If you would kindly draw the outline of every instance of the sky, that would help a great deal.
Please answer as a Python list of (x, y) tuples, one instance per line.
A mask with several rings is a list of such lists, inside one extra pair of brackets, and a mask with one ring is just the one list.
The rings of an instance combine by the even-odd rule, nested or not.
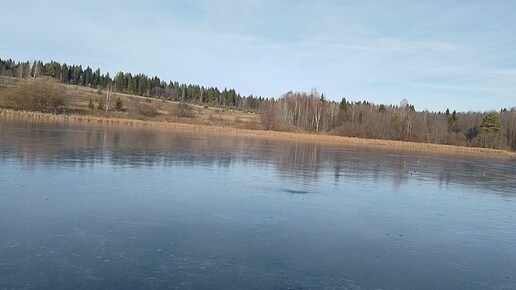
[(57, 61), (97, 68), (114, 75), (119, 71), (157, 75), (162, 79), (211, 86), (234, 88), (242, 94), (277, 98), (289, 91), (309, 91), (314, 87), (329, 99), (338, 100), (344, 97), (351, 101), (367, 100), (377, 104), (399, 104), (404, 98), (418, 110), (443, 111), (447, 109), (461, 111), (487, 111), (516, 106), (516, 1), (452, 1), (373, 1), (239, 0), (202, 1), (198, 0), (146, 1), (30, 1), (3, 1), (0, 21), (0, 59)]

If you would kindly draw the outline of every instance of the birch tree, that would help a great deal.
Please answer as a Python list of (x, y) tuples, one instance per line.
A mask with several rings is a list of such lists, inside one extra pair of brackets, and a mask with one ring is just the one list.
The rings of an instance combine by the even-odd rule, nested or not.
[(106, 112), (109, 110), (110, 106), (111, 99), (113, 96), (114, 95), (113, 90), (113, 86), (112, 82), (109, 82), (106, 87), (105, 104), (105, 108), (104, 108)]

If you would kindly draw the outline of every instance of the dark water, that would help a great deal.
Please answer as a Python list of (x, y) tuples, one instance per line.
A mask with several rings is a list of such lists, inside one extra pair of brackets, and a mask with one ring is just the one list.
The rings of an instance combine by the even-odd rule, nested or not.
[(272, 140), (258, 138), (193, 132), (77, 125), (40, 125), (0, 120), (0, 289), (286, 289), (516, 289), (516, 161), (431, 154), (412, 153)]

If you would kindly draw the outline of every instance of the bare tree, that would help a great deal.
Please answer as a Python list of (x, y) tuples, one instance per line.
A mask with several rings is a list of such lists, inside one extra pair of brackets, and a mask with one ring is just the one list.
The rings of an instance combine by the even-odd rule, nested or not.
[(35, 60), (31, 68), (31, 76), (34, 78), (40, 77), (44, 75), (44, 67), (42, 62), (40, 61), (36, 62)]
[(113, 86), (112, 82), (109, 82), (106, 87), (106, 94), (105, 101), (105, 105), (104, 107), (105, 111), (108, 111), (110, 106), (111, 99), (114, 94), (113, 90)]
[(261, 121), (266, 130), (270, 130), (275, 128), (276, 122), (276, 117), (275, 106), (274, 101), (267, 101), (263, 102), (260, 109), (260, 113)]
[(325, 104), (324, 97), (319, 98), (319, 94), (315, 91), (313, 91), (311, 96), (313, 101), (312, 106), (313, 104), (313, 118), (314, 122), (315, 132), (319, 132), (321, 117), (325, 108)]

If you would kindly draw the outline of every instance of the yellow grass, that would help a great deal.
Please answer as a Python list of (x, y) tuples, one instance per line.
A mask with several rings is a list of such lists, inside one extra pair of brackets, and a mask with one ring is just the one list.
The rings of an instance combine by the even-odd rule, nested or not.
[[(53, 114), (5, 109), (0, 109), (0, 118), (17, 118), (42, 122), (79, 122), (139, 126), (219, 132), (234, 133), (272, 138), (288, 139), (297, 141), (326, 142), (338, 144), (407, 150), (430, 151), (494, 156), (515, 157), (516, 152), (483, 148), (454, 146), (448, 145), (409, 142), (389, 140), (378, 140), (309, 133), (268, 131), (258, 130), (261, 128), (258, 114), (229, 109), (211, 107), (207, 108), (201, 106), (189, 104), (192, 114), (190, 118), (178, 118), (177, 113), (178, 102), (164, 101), (129, 94), (115, 93), (114, 99), (121, 98), (126, 109), (135, 103), (143, 103), (153, 107), (160, 113), (155, 117), (142, 117), (145, 119), (136, 119), (127, 112), (122, 112), (91, 110), (87, 109), (88, 101), (103, 98), (105, 93), (97, 94), (97, 89), (71, 85), (59, 84), (64, 87), (68, 109), (82, 114)], [(0, 77), (1, 81), (9, 87), (15, 87), (22, 80), (14, 78)]]
[(124, 125), (161, 128), (194, 130), (199, 131), (233, 133), (270, 138), (294, 140), (299, 141), (322, 142), (336, 144), (407, 150), (430, 151), (466, 154), (484, 155), (506, 157), (516, 157), (516, 153), (508, 151), (484, 148), (452, 146), (448, 145), (385, 140), (368, 139), (317, 134), (270, 131), (245, 129), (225, 126), (216, 126), (200, 124), (193, 124), (174, 122), (130, 119), (126, 118), (94, 116), (88, 115), (69, 115), (22, 111), (18, 111), (0, 108), (0, 119), (18, 119), (35, 121), (40, 122), (82, 122), (98, 124)]
[[(101, 117), (110, 118), (134, 119), (138, 117), (148, 120), (156, 121), (160, 122), (165, 121), (175, 123), (184, 123), (223, 126), (228, 126), (242, 128), (259, 128), (259, 116), (255, 113), (241, 111), (227, 108), (207, 107), (192, 104), (188, 104), (191, 114), (190, 118), (183, 117), (179, 118), (177, 112), (179, 103), (171, 101), (163, 101), (158, 99), (120, 93), (115, 93), (112, 97), (112, 103), (119, 97), (122, 101), (125, 112), (116, 112), (112, 110), (107, 112), (100, 110), (92, 110), (88, 109), (88, 104), (91, 98), (96, 106), (97, 100), (105, 98), (105, 91), (101, 91), (101, 95), (97, 93), (97, 89), (93, 88), (62, 84), (58, 84), (64, 88), (66, 105), (69, 111), (73, 112)], [(159, 114), (155, 117), (148, 117), (131, 115), (131, 108), (136, 105), (141, 104), (154, 108)], [(0, 81), (6, 82), (7, 86), (13, 88), (20, 84), (23, 80), (15, 78), (5, 77), (0, 77)], [(1, 87), (0, 89), (0, 98), (1, 96)]]

